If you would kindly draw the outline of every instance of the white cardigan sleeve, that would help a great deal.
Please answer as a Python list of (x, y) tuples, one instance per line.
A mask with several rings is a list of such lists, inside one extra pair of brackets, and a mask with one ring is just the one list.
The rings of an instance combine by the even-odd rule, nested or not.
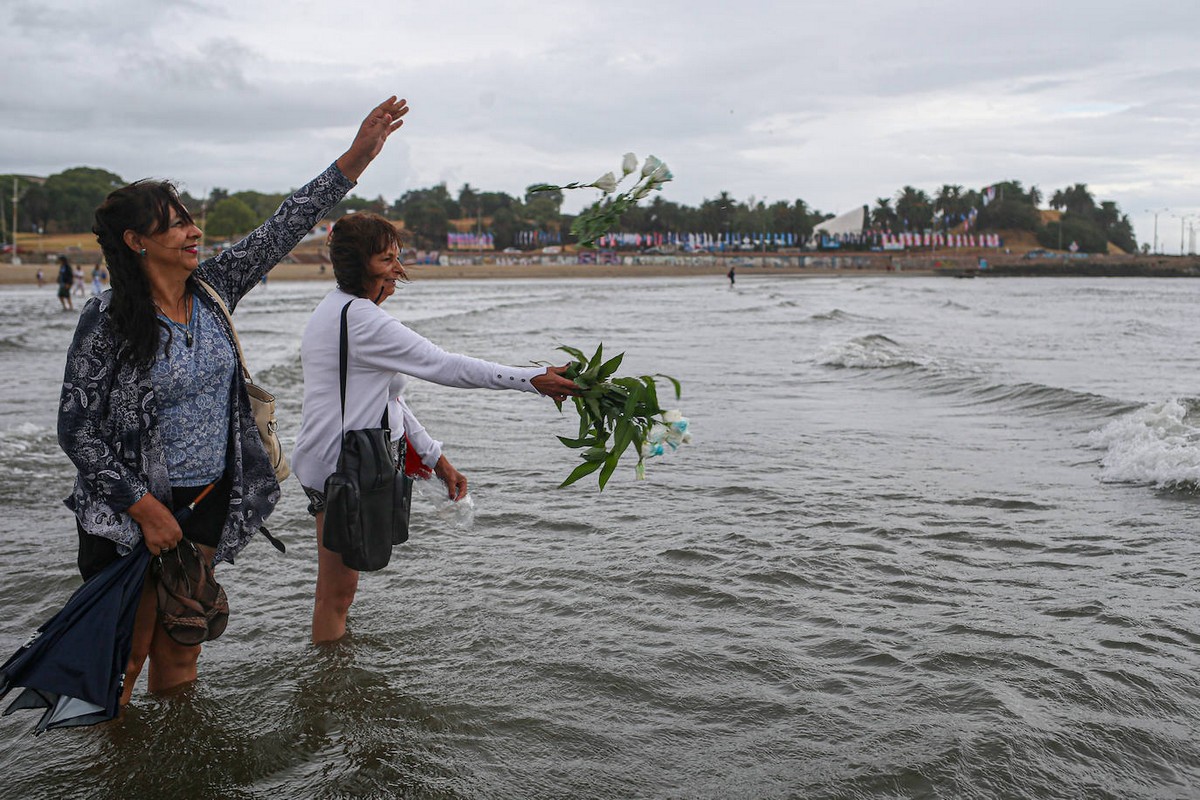
[[(355, 303), (347, 320), (352, 343), (350, 348), (351, 358), (368, 369), (391, 373), (399, 372), (442, 385), (458, 388), (510, 389), (538, 393), (530, 381), (546, 371), (544, 367), (510, 367), (463, 355), (447, 352), (377, 307)], [(361, 306), (362, 312), (355, 313)]]

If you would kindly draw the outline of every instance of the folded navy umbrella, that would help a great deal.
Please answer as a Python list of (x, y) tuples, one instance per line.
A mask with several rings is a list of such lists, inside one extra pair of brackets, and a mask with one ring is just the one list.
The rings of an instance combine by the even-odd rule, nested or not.
[[(2, 713), (6, 716), (20, 709), (45, 709), (34, 731), (39, 734), (51, 728), (91, 725), (115, 718), (119, 712), (125, 674), (132, 646), (134, 624), (151, 556), (143, 541), (139, 541), (128, 555), (114, 561), (83, 584), (56, 615), (45, 623), (0, 668), (0, 700), (15, 688), (24, 689)], [(173, 513), (182, 524), (216, 485), (211, 482), (188, 504)]]
[(23, 689), (4, 712), (5, 716), (19, 709), (46, 709), (36, 726), (36, 734), (51, 728), (90, 725), (117, 717), (124, 677), (132, 645), (132, 631), (151, 555), (142, 541), (126, 556), (118, 559), (83, 584), (57, 614), (41, 626), (0, 669), (0, 699), (15, 687)]

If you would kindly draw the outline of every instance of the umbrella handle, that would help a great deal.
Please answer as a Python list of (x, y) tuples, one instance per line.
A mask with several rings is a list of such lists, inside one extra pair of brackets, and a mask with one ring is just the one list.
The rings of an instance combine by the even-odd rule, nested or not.
[(178, 522), (182, 522), (190, 516), (197, 504), (201, 502), (215, 487), (215, 481), (205, 487), (189, 504), (175, 512), (174, 515)]

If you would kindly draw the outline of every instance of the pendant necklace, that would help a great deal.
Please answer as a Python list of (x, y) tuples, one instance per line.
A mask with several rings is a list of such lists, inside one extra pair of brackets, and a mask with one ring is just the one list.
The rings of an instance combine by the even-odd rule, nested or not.
[(186, 305), (185, 322), (182, 326), (170, 318), (156, 302), (153, 303), (158, 310), (160, 315), (164, 317), (171, 325), (177, 329), (181, 328), (185, 338), (185, 343), (188, 348), (191, 348), (193, 344), (193, 335), (191, 327), (192, 317), (192, 307), (193, 303), (192, 298), (188, 295)]

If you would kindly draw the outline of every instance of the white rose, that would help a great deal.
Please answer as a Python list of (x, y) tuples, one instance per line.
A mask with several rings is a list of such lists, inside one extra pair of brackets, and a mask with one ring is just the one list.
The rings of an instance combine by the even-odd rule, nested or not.
[(599, 189), (606, 194), (613, 192), (617, 186), (617, 180), (612, 172), (608, 172), (589, 185)]
[(637, 169), (637, 157), (633, 152), (629, 152), (624, 155), (622, 166), (623, 175), (627, 175), (633, 172)]
[(673, 175), (666, 164), (667, 163), (661, 163), (650, 176), (652, 182), (659, 184), (667, 182), (673, 179)]
[(641, 172), (643, 177), (649, 177), (662, 163), (659, 159), (652, 155), (647, 157)]
[(664, 422), (670, 424), (682, 420), (683, 416), (680, 410), (674, 409), (676, 410), (669, 410), (664, 412), (663, 417)]

